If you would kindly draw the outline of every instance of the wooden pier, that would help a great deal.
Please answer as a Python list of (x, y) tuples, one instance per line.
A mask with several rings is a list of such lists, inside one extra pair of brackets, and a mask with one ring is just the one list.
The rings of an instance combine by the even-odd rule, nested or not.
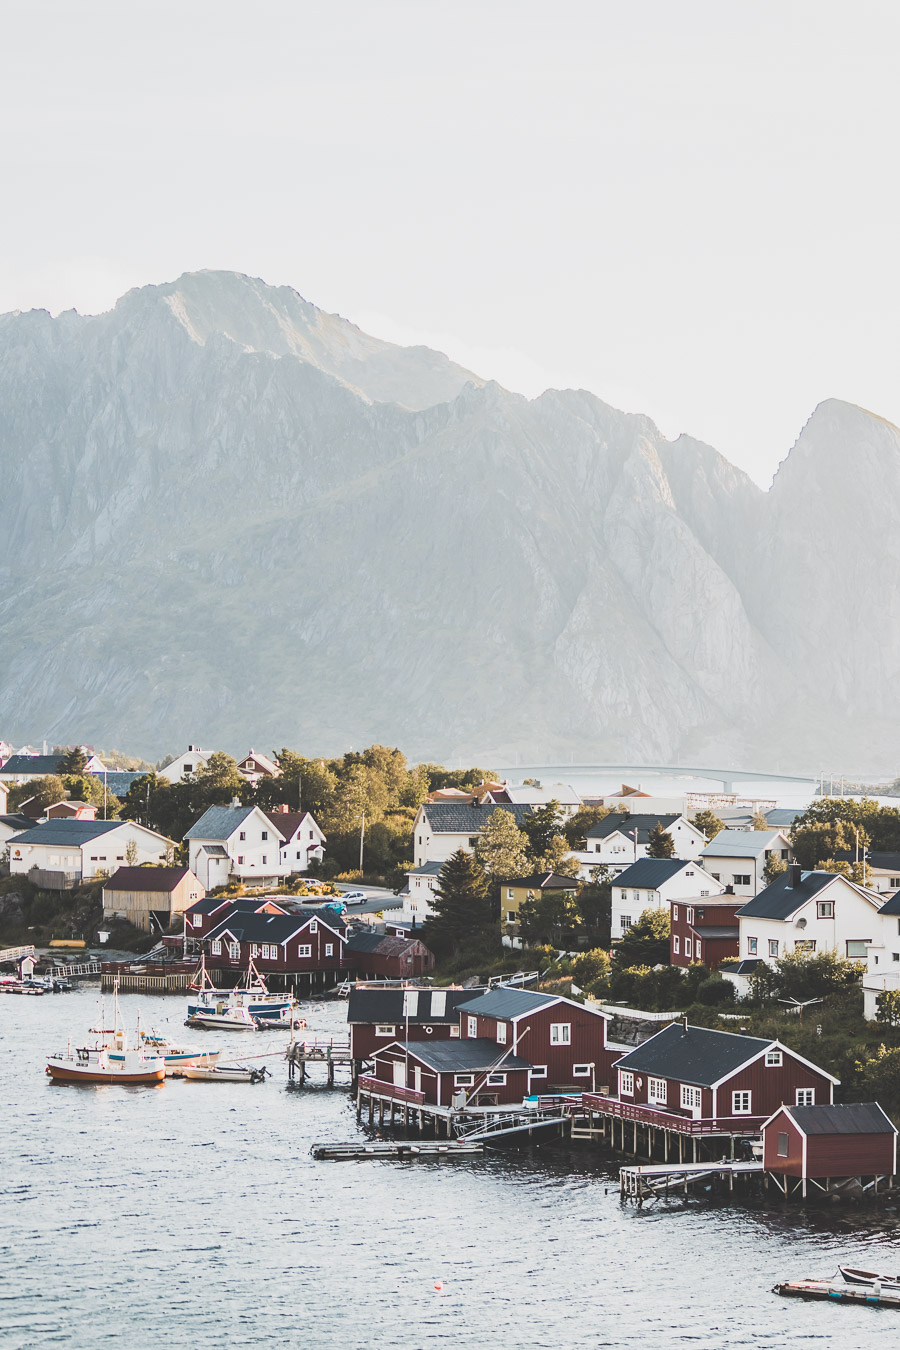
[(882, 1292), (882, 1285), (856, 1286), (829, 1280), (816, 1280), (806, 1279), (779, 1283), (774, 1286), (772, 1292), (783, 1296), (826, 1300), (844, 1303), (853, 1303), (863, 1306), (882, 1307), (900, 1309), (900, 1296), (893, 1289)]
[(672, 1164), (637, 1166), (625, 1166), (620, 1169), (620, 1198), (634, 1199), (641, 1208), (645, 1199), (656, 1199), (679, 1195), (688, 1195), (691, 1188), (699, 1184), (719, 1184), (733, 1193), (736, 1179), (743, 1181), (748, 1177), (765, 1175), (762, 1161), (721, 1161), (698, 1166), (694, 1164)]
[(323, 1064), (327, 1066), (327, 1080), (329, 1086), (335, 1086), (335, 1066), (347, 1066), (352, 1070), (353, 1062), (351, 1057), (349, 1040), (340, 1040), (332, 1038), (297, 1041), (290, 1042), (285, 1052), (285, 1057), (288, 1063), (288, 1076), (290, 1084), (305, 1085), (308, 1065)]
[(358, 1142), (323, 1144), (314, 1144), (310, 1150), (313, 1157), (322, 1160), (387, 1159), (413, 1160), (428, 1157), (442, 1158), (480, 1155), (483, 1151), (483, 1144), (468, 1141), (441, 1143), (437, 1141), (379, 1141), (373, 1142)]
[(415, 1129), (420, 1133), (426, 1130), (468, 1142), (478, 1142), (514, 1136), (532, 1138), (536, 1131), (555, 1126), (560, 1132), (569, 1129), (570, 1117), (552, 1098), (542, 1107), (478, 1106), (454, 1107), (437, 1105), (427, 1101), (423, 1093), (363, 1074), (357, 1081), (357, 1120), (367, 1107), (369, 1125)]

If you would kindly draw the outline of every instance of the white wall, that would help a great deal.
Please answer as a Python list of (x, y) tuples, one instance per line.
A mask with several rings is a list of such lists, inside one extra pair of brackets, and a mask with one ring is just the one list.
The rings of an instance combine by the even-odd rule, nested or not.
[[(870, 902), (841, 876), (835, 876), (834, 880), (805, 902), (791, 919), (784, 921), (740, 916), (740, 959), (760, 958), (771, 964), (786, 953), (798, 950), (797, 943), (815, 942), (815, 952), (833, 951), (844, 957), (848, 956), (847, 945), (848, 941), (867, 941), (879, 948), (883, 947), (883, 926), (887, 921), (879, 916), (876, 903)], [(833, 903), (833, 917), (818, 917), (818, 904)], [(770, 950), (770, 942), (778, 944), (777, 950)], [(754, 938), (757, 950), (750, 949)]]
[[(27, 873), (32, 867), (64, 873), (74, 873), (88, 880), (101, 872), (111, 873), (121, 866), (166, 862), (167, 841), (153, 832), (132, 822), (124, 822), (117, 829), (107, 832), (80, 846), (57, 844), (36, 844), (15, 846), (10, 849), (10, 870), (14, 873)], [(130, 841), (136, 845), (137, 855), (132, 864), (127, 864), (126, 851)]]
[(197, 772), (199, 767), (205, 766), (212, 752), (191, 749), (178, 756), (171, 764), (158, 771), (158, 776), (172, 783), (179, 781), (183, 778)]
[(698, 865), (684, 868), (658, 889), (622, 887), (614, 882), (612, 888), (612, 939), (616, 940), (647, 909), (668, 909), (669, 900), (691, 900), (724, 893), (724, 885), (715, 881)]

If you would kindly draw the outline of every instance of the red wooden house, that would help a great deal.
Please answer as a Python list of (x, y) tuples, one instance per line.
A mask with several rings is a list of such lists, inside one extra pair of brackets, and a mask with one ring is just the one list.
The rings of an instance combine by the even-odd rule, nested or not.
[(251, 959), (264, 979), (273, 987), (286, 987), (299, 981), (305, 988), (325, 987), (346, 971), (345, 950), (346, 936), (342, 922), (331, 911), (326, 922), (321, 914), (302, 910), (296, 913), (251, 913), (236, 909), (203, 938), (210, 969), (246, 970)]
[(839, 1105), (780, 1106), (762, 1126), (763, 1158), (766, 1171), (786, 1178), (823, 1179), (858, 1177), (893, 1177), (897, 1171), (897, 1130), (878, 1103), (851, 1103)]
[(680, 900), (670, 902), (671, 922), (670, 963), (675, 966), (686, 967), (700, 961), (711, 970), (716, 970), (721, 961), (739, 956), (739, 923), (736, 914), (747, 899), (727, 893), (723, 895), (688, 901)]
[(351, 1056), (357, 1063), (370, 1059), (376, 1051), (395, 1041), (459, 1039), (460, 1031), (457, 1009), (459, 1003), (471, 1001), (482, 990), (464, 989), (355, 988), (350, 991), (347, 1017), (350, 1033)]
[(407, 936), (390, 936), (372, 933), (356, 933), (347, 942), (347, 961), (363, 978), (410, 979), (423, 975), (434, 968), (435, 959), (430, 950), (417, 938)]
[(606, 1031), (608, 1014), (559, 996), (499, 986), (459, 1006), (461, 1038), (465, 1040), (488, 1039), (499, 1047), (507, 1046), (530, 1063), (530, 1089), (542, 1093), (561, 1091), (594, 1091), (613, 1082), (612, 1066), (622, 1053), (606, 1048)]
[(464, 1105), (483, 1106), (520, 1104), (528, 1092), (530, 1063), (495, 1041), (482, 1038), (429, 1041), (397, 1041), (377, 1051), (374, 1057), (372, 1079), (416, 1094), (415, 1101), (447, 1108)]
[(616, 1099), (634, 1109), (628, 1115), (662, 1127), (678, 1129), (678, 1118), (721, 1126), (724, 1133), (756, 1133), (764, 1121), (782, 1105), (819, 1105), (831, 1103), (836, 1079), (778, 1042), (686, 1025), (686, 1021), (673, 1023), (634, 1050), (619, 1058), (616, 1067)]
[(192, 938), (204, 938), (227, 917), (236, 912), (249, 913), (285, 914), (289, 912), (273, 901), (250, 897), (234, 897), (207, 895), (187, 907), (184, 912), (184, 934), (185, 940)]

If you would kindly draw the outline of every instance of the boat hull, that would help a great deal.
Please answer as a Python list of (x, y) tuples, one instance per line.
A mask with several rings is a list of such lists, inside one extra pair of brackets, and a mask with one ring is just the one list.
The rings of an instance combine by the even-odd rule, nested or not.
[(138, 1070), (114, 1069), (105, 1069), (97, 1065), (89, 1066), (83, 1068), (75, 1064), (65, 1064), (50, 1060), (47, 1066), (47, 1072), (54, 1081), (73, 1083), (104, 1084), (154, 1085), (163, 1082), (166, 1075), (165, 1065)]

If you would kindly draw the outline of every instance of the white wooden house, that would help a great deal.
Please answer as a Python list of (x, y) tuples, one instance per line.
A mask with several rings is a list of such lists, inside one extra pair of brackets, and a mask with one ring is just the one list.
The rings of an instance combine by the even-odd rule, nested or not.
[(612, 887), (611, 918), (611, 932), (613, 941), (619, 938), (646, 909), (667, 909), (672, 901), (721, 895), (725, 889), (722, 883), (715, 880), (694, 860), (643, 858), (615, 877)]
[(276, 883), (285, 875), (285, 867), (280, 856), (285, 835), (260, 808), (255, 806), (211, 806), (184, 836), (189, 846), (189, 866), (205, 888), (210, 891), (234, 878), (251, 885), (266, 885)]
[(173, 841), (133, 821), (103, 821), (60, 818), (44, 822), (13, 836), (8, 843), (11, 874), (26, 874), (35, 868), (58, 879), (62, 883), (89, 879), (100, 874), (110, 874), (126, 863), (135, 867), (143, 863), (165, 864)]
[(764, 872), (769, 859), (774, 857), (787, 864), (790, 854), (790, 841), (782, 830), (761, 831), (734, 829), (724, 829), (703, 850), (700, 856), (704, 866), (711, 875), (733, 889), (735, 895), (753, 897), (768, 884)]
[(743, 905), (737, 915), (740, 928), (740, 957), (743, 962), (756, 959), (772, 964), (786, 954), (796, 951), (814, 952), (831, 951), (845, 958), (867, 961), (871, 952), (884, 946), (883, 919), (880, 913), (884, 898), (838, 874), (804, 870), (799, 863), (791, 863), (784, 874)]
[(283, 837), (280, 847), (280, 860), (285, 875), (305, 873), (312, 862), (322, 862), (326, 837), (310, 812), (292, 812), (281, 810), (266, 813), (273, 826)]
[(651, 832), (659, 826), (672, 837), (675, 848), (675, 857), (682, 859), (698, 859), (707, 842), (705, 835), (682, 814), (631, 813), (614, 812), (590, 828), (586, 833), (585, 848), (575, 855), (582, 865), (582, 875), (587, 877), (592, 867), (604, 864), (616, 873), (647, 856)]
[(413, 857), (416, 868), (428, 862), (444, 862), (459, 850), (470, 851), (474, 850), (478, 835), (495, 811), (505, 811), (511, 814), (519, 827), (533, 809), (527, 804), (477, 804), (442, 801), (422, 803), (416, 817), (413, 833)]
[(172, 783), (178, 782), (197, 773), (199, 769), (205, 767), (213, 751), (203, 750), (195, 745), (189, 745), (186, 751), (179, 755), (168, 765), (157, 771), (158, 777), (163, 778)]

